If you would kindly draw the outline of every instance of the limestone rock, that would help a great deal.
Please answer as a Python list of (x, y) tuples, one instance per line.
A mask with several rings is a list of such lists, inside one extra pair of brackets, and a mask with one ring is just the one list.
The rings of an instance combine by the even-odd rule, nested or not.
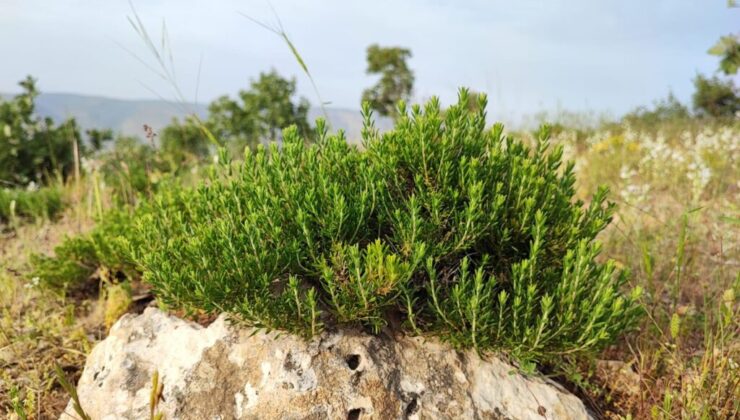
[[(458, 352), (435, 340), (416, 338), (390, 338), (349, 331), (326, 333), (308, 342), (287, 334), (269, 334), (231, 327), (223, 316), (206, 328), (168, 315), (150, 307), (141, 316), (126, 315), (113, 326), (109, 336), (92, 350), (77, 388), (83, 409), (94, 419), (136, 419), (149, 418), (152, 377), (157, 370), (164, 389), (157, 409), (169, 419), (455, 419), (585, 419), (590, 417), (581, 401), (550, 381), (518, 374), (511, 366), (495, 358), (482, 359), (474, 352)], [(76, 418), (71, 402), (61, 419)]]

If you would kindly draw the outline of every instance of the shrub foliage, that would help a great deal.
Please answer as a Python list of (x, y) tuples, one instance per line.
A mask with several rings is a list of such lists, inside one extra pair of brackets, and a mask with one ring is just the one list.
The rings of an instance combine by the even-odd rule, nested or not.
[(42, 254), (31, 255), (32, 277), (36, 277), (45, 286), (53, 290), (63, 291), (72, 290), (81, 286), (98, 270), (106, 271), (116, 278), (135, 278), (138, 273), (134, 263), (130, 259), (130, 248), (136, 244), (136, 237), (134, 233), (132, 216), (127, 210), (117, 210), (107, 213), (105, 219), (101, 220), (93, 231), (86, 235), (68, 237), (59, 245), (54, 248), (54, 256), (49, 256)]
[(223, 158), (206, 183), (196, 189), (165, 190), (139, 209), (130, 255), (164, 304), (193, 311), (229, 312), (252, 326), (285, 330), (309, 336), (336, 324), (360, 324), (376, 332), (388, 325), (413, 333), (437, 335), (461, 347), (505, 351), (516, 358), (541, 361), (558, 355), (594, 352), (633, 325), (638, 315), (637, 290), (625, 297), (620, 291), (627, 277), (611, 263), (596, 262), (600, 249), (593, 239), (608, 224), (614, 207), (606, 201), (606, 189), (597, 191), (588, 205), (574, 200), (573, 164), (562, 164), (562, 148), (550, 148), (547, 128), (543, 128), (533, 148), (504, 134), (502, 125), (486, 129), (483, 95), (476, 111), (470, 111), (468, 93), (462, 90), (458, 104), (442, 112), (436, 99), (408, 111), (401, 102), (395, 129), (381, 135), (373, 128), (369, 108), (365, 107), (364, 149), (349, 146), (341, 134), (328, 136), (323, 122), (317, 122), (316, 144), (307, 145), (294, 126), (285, 130), (282, 148), (275, 145), (245, 151), (243, 163), (230, 164)]

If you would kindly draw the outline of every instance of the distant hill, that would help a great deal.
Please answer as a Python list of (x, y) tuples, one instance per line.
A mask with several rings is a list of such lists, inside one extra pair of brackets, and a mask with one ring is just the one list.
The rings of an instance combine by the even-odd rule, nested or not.
[[(41, 93), (37, 99), (36, 106), (39, 115), (50, 117), (57, 121), (73, 116), (83, 129), (94, 128), (109, 128), (119, 133), (143, 137), (143, 125), (146, 124), (158, 131), (170, 123), (173, 118), (179, 118), (194, 112), (201, 116), (205, 116), (207, 112), (207, 105), (193, 103), (181, 104), (159, 100), (125, 100), (103, 97), (61, 93)], [(342, 108), (327, 108), (326, 111), (333, 130), (343, 129), (351, 142), (359, 142), (362, 125), (361, 111)], [(388, 118), (377, 118), (376, 127), (382, 130), (390, 128), (392, 124)], [(310, 122), (322, 115), (320, 109), (312, 108), (309, 113)], [(4, 99), (13, 95), (1, 94)]]

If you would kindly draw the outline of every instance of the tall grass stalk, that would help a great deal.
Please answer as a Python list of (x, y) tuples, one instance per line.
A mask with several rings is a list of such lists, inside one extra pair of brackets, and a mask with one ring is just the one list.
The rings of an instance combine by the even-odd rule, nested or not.
[[(164, 21), (162, 22), (161, 35), (161, 42), (157, 46), (136, 10), (131, 0), (129, 0), (130, 8), (134, 17), (127, 17), (130, 24), (139, 37), (143, 42), (148, 51), (155, 61), (156, 65), (151, 65), (134, 53), (124, 47), (124, 49), (140, 62), (169, 84), (175, 95), (175, 100), (193, 119), (197, 124), (199, 128), (208, 141), (217, 147), (222, 147), (221, 143), (204, 123), (196, 113), (185, 108), (187, 101), (181, 90), (178, 82), (176, 76), (174, 60), (174, 56), (166, 25)], [(198, 71), (200, 74), (200, 67)]]
[(271, 3), (267, 2), (270, 6), (276, 21), (276, 26), (271, 26), (252, 17), (242, 12), (238, 12), (244, 17), (263, 28), (276, 35), (283, 40), (291, 52), (294, 58), (302, 70), (308, 78), (311, 84), (320, 106), (323, 115), (327, 122), (331, 123), (325, 108), (325, 103), (322, 98), (316, 83), (305, 61), (287, 34), (277, 13)]
[(678, 305), (679, 299), (679, 295), (681, 288), (682, 272), (684, 263), (685, 255), (686, 238), (688, 229), (689, 218), (689, 213), (687, 212), (682, 215), (677, 248), (675, 259), (675, 275), (671, 293), (673, 305), (673, 310), (675, 311)]
[(92, 418), (86, 413), (82, 407), (81, 402), (77, 393), (76, 387), (71, 384), (64, 373), (61, 367), (57, 363), (55, 366), (55, 372), (59, 383), (71, 397), (75, 413), (79, 416), (81, 420), (92, 420)]

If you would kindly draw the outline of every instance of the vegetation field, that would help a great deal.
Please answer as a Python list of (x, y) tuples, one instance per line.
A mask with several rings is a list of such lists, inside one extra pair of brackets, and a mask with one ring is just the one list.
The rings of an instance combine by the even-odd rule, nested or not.
[[(439, 338), (458, 348), (502, 356), (525, 374), (550, 376), (583, 399), (598, 417), (617, 419), (726, 419), (740, 417), (740, 95), (731, 77), (697, 75), (691, 109), (671, 96), (612, 120), (584, 124), (566, 116), (554, 117), (535, 130), (511, 130), (486, 116), (487, 96), (461, 88), (457, 104), (441, 104), (437, 98), (411, 104), (414, 74), (408, 65), (410, 49), (372, 45), (367, 49), (367, 71), (380, 79), (363, 93), (361, 140), (330, 130), (331, 120), (308, 121), (309, 101), (296, 95), (296, 82), (273, 71), (262, 73), (235, 97), (224, 96), (209, 104), (207, 116), (190, 115), (157, 132), (146, 125), (141, 139), (102, 130), (81, 131), (74, 119), (58, 121), (40, 117), (33, 103), (38, 94), (32, 77), (21, 82), (22, 94), (0, 101), (0, 350), (0, 414), (19, 419), (56, 418), (66, 405), (89, 351), (124, 313), (139, 313), (149, 304), (204, 324), (222, 312), (240, 324), (312, 338), (328, 328), (349, 327), (375, 334), (395, 333)], [(737, 73), (737, 41), (723, 39), (712, 52), (722, 56), (721, 72)], [(167, 77), (172, 70), (137, 19), (132, 20)], [(382, 132), (375, 127), (373, 114), (393, 119), (393, 128)], [(278, 30), (308, 77), (308, 68), (285, 33)]]

